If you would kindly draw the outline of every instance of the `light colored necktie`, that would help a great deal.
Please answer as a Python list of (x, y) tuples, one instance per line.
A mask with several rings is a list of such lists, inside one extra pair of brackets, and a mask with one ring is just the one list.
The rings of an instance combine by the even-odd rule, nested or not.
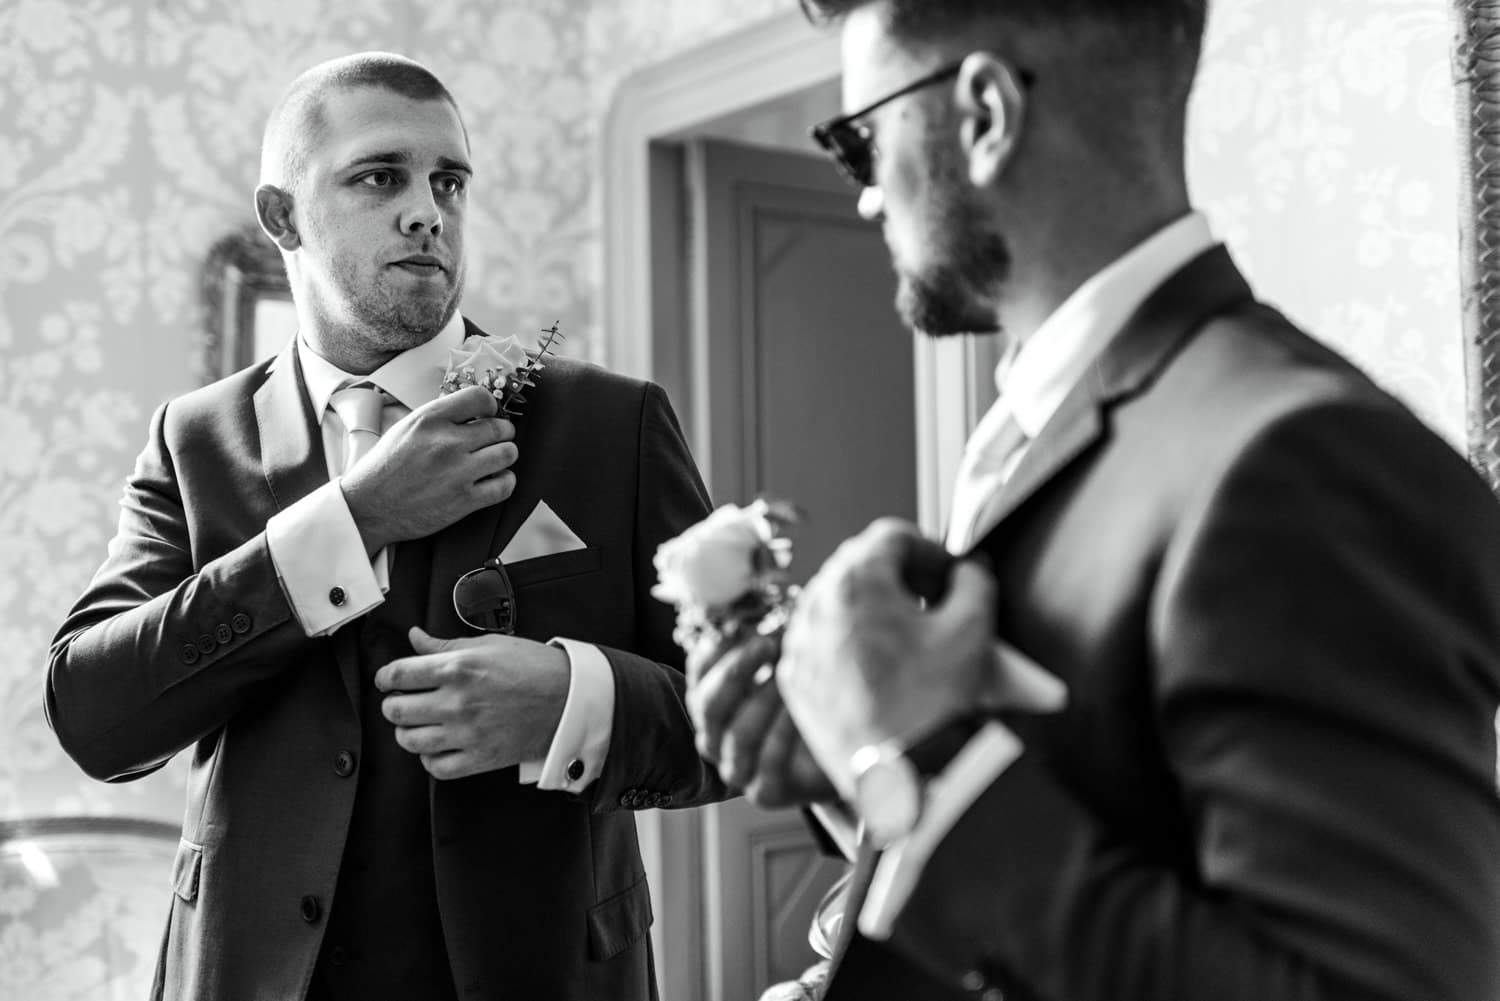
[[(1028, 436), (1012, 416), (1008, 416), (993, 434), (989, 435), (972, 457), (966, 456), (961, 465), (955, 490), (955, 499), (961, 496), (967, 498), (969, 514), (964, 532), (959, 537), (950, 532), (950, 548), (956, 552), (967, 551), (991, 527), (1005, 481), (1012, 471), (1013, 457), (1028, 441)], [(955, 504), (955, 517), (962, 517), (962, 513)]]
[(385, 394), (371, 383), (361, 383), (338, 390), (330, 397), (329, 405), (339, 416), (345, 427), (345, 457), (342, 471), (346, 473), (377, 443), (382, 431), (383, 410), (386, 402)]

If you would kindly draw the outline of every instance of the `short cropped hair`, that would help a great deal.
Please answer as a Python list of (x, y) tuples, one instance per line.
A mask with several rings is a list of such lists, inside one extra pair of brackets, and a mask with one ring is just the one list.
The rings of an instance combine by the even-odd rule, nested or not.
[(1150, 162), (1163, 149), (1180, 158), (1187, 103), (1197, 69), (1206, 24), (1208, 0), (798, 0), (804, 12), (813, 24), (837, 23), (852, 12), (875, 2), (882, 3), (885, 32), (898, 43), (916, 48), (962, 38), (983, 49), (987, 33), (1004, 40), (1006, 29), (1052, 33), (1063, 42), (1052, 47), (1058, 51), (1076, 50), (1080, 61), (1074, 77), (1097, 92), (1075, 102), (1076, 113), (1089, 122), (1095, 135), (1126, 162)]
[[(888, 28), (894, 36), (911, 41), (930, 41), (974, 23), (995, 17), (1035, 26), (1051, 24), (1065, 26), (1070, 22), (1088, 21), (1113, 23), (1126, 34), (1156, 33), (1171, 37), (1195, 50), (1200, 47), (1207, 14), (1207, 0), (888, 0)], [(815, 23), (832, 23), (874, 0), (798, 0), (807, 16)]]
[(445, 100), (460, 117), (456, 101), (437, 77), (420, 63), (395, 53), (372, 51), (331, 59), (306, 70), (290, 84), (269, 115), (263, 138), (260, 181), (293, 190), (304, 176), (309, 152), (320, 140), (324, 129), (323, 100), (333, 90), (366, 87), (383, 89), (413, 100)]

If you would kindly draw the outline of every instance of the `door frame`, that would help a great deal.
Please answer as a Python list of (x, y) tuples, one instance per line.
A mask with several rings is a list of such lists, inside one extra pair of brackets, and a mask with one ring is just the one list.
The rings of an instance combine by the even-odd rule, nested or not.
[[(695, 456), (708, 475), (707, 418), (705, 351), (694, 351), (688, 265), (688, 224), (679, 207), (684, 179), (680, 155), (668, 145), (695, 134), (716, 119), (783, 98), (837, 78), (842, 71), (838, 32), (812, 28), (798, 10), (788, 10), (642, 69), (628, 76), (614, 94), (601, 131), (598, 167), (603, 211), (603, 361), (614, 370), (660, 383), (678, 404)], [(713, 811), (645, 811), (636, 816), (655, 914), (652, 937), (664, 1001), (712, 1000), (710, 940), (700, 877), (705, 861), (704, 824), (713, 824)], [(939, 535), (963, 441), (993, 396), (994, 338), (913, 339), (919, 523), (929, 535)]]

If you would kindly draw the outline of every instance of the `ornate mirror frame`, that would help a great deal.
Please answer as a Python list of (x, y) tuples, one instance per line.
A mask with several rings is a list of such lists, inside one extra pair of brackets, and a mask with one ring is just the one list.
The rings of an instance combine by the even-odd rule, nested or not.
[(1460, 281), (1466, 375), (1467, 441), (1470, 461), (1500, 495), (1500, 0), (1454, 0), (1454, 86), (1457, 109), (1460, 163)]
[(204, 307), (204, 323), (198, 361), (202, 382), (211, 382), (230, 374), (258, 360), (266, 352), (265, 337), (257, 337), (257, 319), (265, 302), (285, 303), (290, 310), (291, 292), (279, 250), (256, 226), (250, 226), (226, 235), (213, 245), (206, 258), (202, 275), (201, 294)]

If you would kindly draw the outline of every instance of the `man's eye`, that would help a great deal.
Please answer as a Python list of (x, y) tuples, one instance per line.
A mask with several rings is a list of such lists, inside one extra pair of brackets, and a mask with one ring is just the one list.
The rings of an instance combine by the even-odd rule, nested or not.
[(457, 195), (465, 190), (465, 180), (457, 175), (444, 175), (436, 180), (435, 187), (445, 195)]
[(375, 188), (384, 188), (392, 186), (395, 182), (395, 177), (390, 171), (373, 171), (358, 177), (358, 183)]

